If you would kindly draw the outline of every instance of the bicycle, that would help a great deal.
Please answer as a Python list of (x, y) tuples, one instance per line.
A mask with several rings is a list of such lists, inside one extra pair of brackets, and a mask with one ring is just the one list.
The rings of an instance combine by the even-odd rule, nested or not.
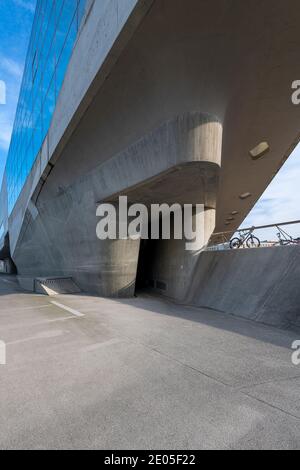
[(246, 243), (247, 248), (258, 248), (262, 245), (260, 241), (257, 237), (253, 235), (253, 230), (255, 229), (251, 229), (250, 231), (245, 232), (241, 232), (241, 236), (239, 237), (233, 238), (230, 242), (230, 249), (239, 249), (245, 245)]
[(300, 245), (300, 238), (294, 238), (291, 236), (289, 234), (279, 227), (276, 228), (280, 231), (279, 232), (277, 235), (279, 242), (278, 242), (280, 246), (296, 245)]

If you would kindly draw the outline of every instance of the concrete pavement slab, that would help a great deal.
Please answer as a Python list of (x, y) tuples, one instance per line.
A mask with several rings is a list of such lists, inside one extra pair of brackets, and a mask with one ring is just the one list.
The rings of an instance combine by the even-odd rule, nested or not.
[[(7, 366), (0, 366), (0, 449), (9, 449), (244, 449), (296, 449), (300, 447), (300, 418), (297, 403), (297, 393), (299, 368), (292, 365), (290, 345), (295, 338), (295, 333), (278, 330), (211, 311), (178, 306), (157, 298), (145, 296), (130, 300), (118, 301), (85, 296), (59, 296), (55, 298), (59, 303), (83, 313), (85, 317), (76, 317), (52, 304), (50, 299), (22, 293), (10, 286), (0, 294), (0, 338), (7, 342)], [(20, 295), (25, 311), (20, 313)], [(49, 308), (40, 308), (48, 303)]]

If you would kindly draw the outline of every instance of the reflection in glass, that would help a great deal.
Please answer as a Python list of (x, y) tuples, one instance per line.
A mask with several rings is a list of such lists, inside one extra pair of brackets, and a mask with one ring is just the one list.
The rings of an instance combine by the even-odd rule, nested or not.
[(56, 104), (64, 79), (85, 9), (86, 0), (37, 0), (37, 4), (19, 99), (11, 142), (6, 165), (6, 174), (8, 190), (8, 210), (10, 214), (31, 170), (49, 129)]

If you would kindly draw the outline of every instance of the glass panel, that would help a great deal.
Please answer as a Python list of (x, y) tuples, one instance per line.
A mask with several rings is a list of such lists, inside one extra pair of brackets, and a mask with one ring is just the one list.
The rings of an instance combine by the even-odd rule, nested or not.
[(27, 56), (11, 142), (6, 165), (6, 172), (8, 191), (8, 211), (11, 212), (31, 170), (49, 129), (56, 104), (56, 99), (60, 92), (77, 35), (80, 22), (84, 14), (86, 0), (37, 0), (37, 4)]

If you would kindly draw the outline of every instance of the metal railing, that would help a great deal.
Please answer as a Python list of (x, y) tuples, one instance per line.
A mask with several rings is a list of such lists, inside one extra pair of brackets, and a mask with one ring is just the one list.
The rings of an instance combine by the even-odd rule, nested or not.
[[(254, 231), (273, 228), (277, 229), (279, 233), (277, 234), (278, 240), (266, 241), (262, 242), (255, 237), (254, 238), (259, 241), (259, 247), (257, 242), (255, 248), (261, 247), (280, 246), (284, 246), (292, 244), (296, 244), (300, 246), (300, 239), (295, 239), (285, 231), (282, 227), (288, 227), (288, 226), (300, 224), (300, 220), (294, 220), (296, 221), (280, 222), (280, 223), (257, 226), (247, 227), (239, 229), (234, 231), (232, 230), (221, 232), (213, 233), (209, 244), (207, 248), (208, 251), (216, 251), (221, 250), (232, 249), (231, 242), (235, 234), (240, 235), (241, 244), (237, 248), (250, 248), (244, 243), (243, 236), (244, 234), (248, 234), (250, 238)], [(299, 233), (300, 236), (300, 230)]]

